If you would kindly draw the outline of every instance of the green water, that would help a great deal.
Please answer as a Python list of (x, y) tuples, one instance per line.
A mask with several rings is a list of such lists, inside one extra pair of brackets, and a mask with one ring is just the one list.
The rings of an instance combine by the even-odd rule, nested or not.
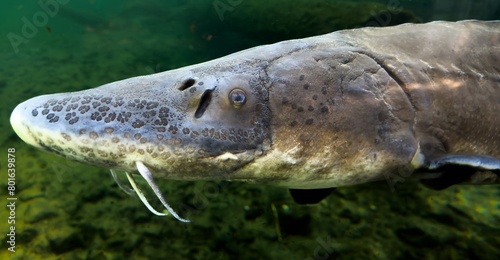
[[(485, 1), (332, 1), (267, 1), (233, 0), (199, 1), (153, 1), (53, 0), (51, 5), (40, 5), (38, 1), (3, 1), (0, 5), (0, 159), (1, 202), (7, 204), (7, 148), (15, 148), (16, 163), (15, 252), (10, 252), (4, 235), (0, 247), (0, 259), (404, 259), (497, 259), (500, 255), (500, 189), (496, 186), (456, 186), (440, 192), (429, 190), (416, 183), (400, 183), (393, 192), (385, 182), (340, 189), (319, 205), (307, 207), (297, 205), (289, 197), (285, 189), (236, 183), (159, 181), (165, 195), (174, 207), (188, 204), (197, 209), (189, 211), (192, 223), (186, 224), (152, 215), (136, 197), (129, 197), (118, 189), (106, 170), (83, 165), (35, 150), (21, 142), (11, 129), (8, 119), (15, 105), (33, 96), (50, 93), (81, 90), (125, 78), (167, 70), (208, 60), (256, 45), (375, 24), (382, 25), (440, 20), (484, 19), (500, 19), (500, 4), (497, 0)], [(10, 212), (5, 206), (0, 212), (0, 233), (10, 233), (9, 216)]]

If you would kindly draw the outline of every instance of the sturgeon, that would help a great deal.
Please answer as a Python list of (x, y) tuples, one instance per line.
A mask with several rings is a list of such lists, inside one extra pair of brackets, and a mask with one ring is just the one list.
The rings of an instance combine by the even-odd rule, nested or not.
[(324, 35), (256, 47), (214, 60), (165, 72), (122, 80), (84, 91), (39, 96), (19, 104), (11, 114), (11, 125), (22, 140), (29, 144), (70, 159), (111, 169), (114, 176), (119, 171), (125, 171), (134, 189), (149, 209), (157, 215), (167, 215), (152, 209), (130, 173), (138, 171), (146, 180), (168, 211), (179, 220), (184, 221), (167, 203), (155, 183), (154, 178), (182, 180), (226, 180), (278, 185), (290, 188), (295, 199), (303, 203), (317, 202), (328, 194), (333, 187), (353, 185), (396, 177), (422, 181), (429, 186), (439, 189), (458, 183), (500, 183), (500, 21), (461, 21), (403, 25), (384, 28), (365, 28), (339, 31)]

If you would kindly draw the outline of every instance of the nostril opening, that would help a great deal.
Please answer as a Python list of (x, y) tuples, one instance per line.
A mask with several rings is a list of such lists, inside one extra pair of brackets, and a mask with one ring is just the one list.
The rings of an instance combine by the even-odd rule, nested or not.
[(185, 90), (190, 87), (194, 85), (195, 84), (195, 80), (191, 78), (190, 78), (185, 81), (184, 82), (184, 83), (177, 89), (181, 91)]
[(212, 90), (206, 90), (203, 94), (200, 100), (200, 102), (197, 109), (195, 113), (195, 118), (200, 118), (204, 113), (208, 107), (208, 106), (210, 103), (212, 96)]

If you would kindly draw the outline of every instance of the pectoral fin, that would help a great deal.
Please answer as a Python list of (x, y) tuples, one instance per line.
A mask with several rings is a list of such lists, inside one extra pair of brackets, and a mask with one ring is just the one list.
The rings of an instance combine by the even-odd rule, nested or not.
[(449, 154), (426, 160), (424, 167), (420, 168), (419, 171), (424, 172), (440, 173), (439, 177), (431, 179), (426, 179), (420, 180), (424, 185), (432, 189), (441, 190), (455, 184), (463, 183), (476, 184), (487, 184), (500, 183), (500, 159), (494, 157), (483, 155)]
[(292, 197), (296, 203), (301, 204), (314, 204), (318, 203), (332, 193), (335, 188), (325, 188), (321, 189), (291, 189), (289, 190)]

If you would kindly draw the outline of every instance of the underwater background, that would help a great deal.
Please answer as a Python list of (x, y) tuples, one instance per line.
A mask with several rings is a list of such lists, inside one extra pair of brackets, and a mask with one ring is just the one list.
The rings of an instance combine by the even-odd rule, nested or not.
[[(294, 203), (285, 188), (225, 182), (189, 182), (157, 180), (164, 194), (175, 210), (189, 204), (189, 209), (182, 211), (193, 223), (182, 223), (170, 217), (158, 217), (150, 213), (137, 198), (126, 195), (116, 185), (107, 170), (72, 162), (30, 147), (16, 136), (9, 124), (10, 113), (17, 104), (34, 96), (51, 93), (83, 90), (121, 79), (168, 70), (213, 59), (245, 48), (278, 41), (322, 34), (338, 30), (368, 26), (386, 26), (409, 22), (474, 19), (487, 20), (500, 19), (500, 2), (496, 0), (466, 0), (452, 1), (424, 0), (346, 1), (324, 0), (211, 0), (207, 1), (157, 0), (142, 1), (138, 0), (42, 0), (38, 1), (1, 1), (0, 6), (0, 187), (0, 230), (1, 236), (0, 259), (352, 259), (500, 259), (500, 186), (454, 186), (442, 191), (433, 191), (417, 183), (398, 183), (394, 186), (385, 182), (340, 188), (317, 206), (301, 206)], [(15, 155), (15, 209), (9, 208), (7, 164), (8, 153)], [(15, 252), (9, 251), (10, 231), (15, 226)]]

